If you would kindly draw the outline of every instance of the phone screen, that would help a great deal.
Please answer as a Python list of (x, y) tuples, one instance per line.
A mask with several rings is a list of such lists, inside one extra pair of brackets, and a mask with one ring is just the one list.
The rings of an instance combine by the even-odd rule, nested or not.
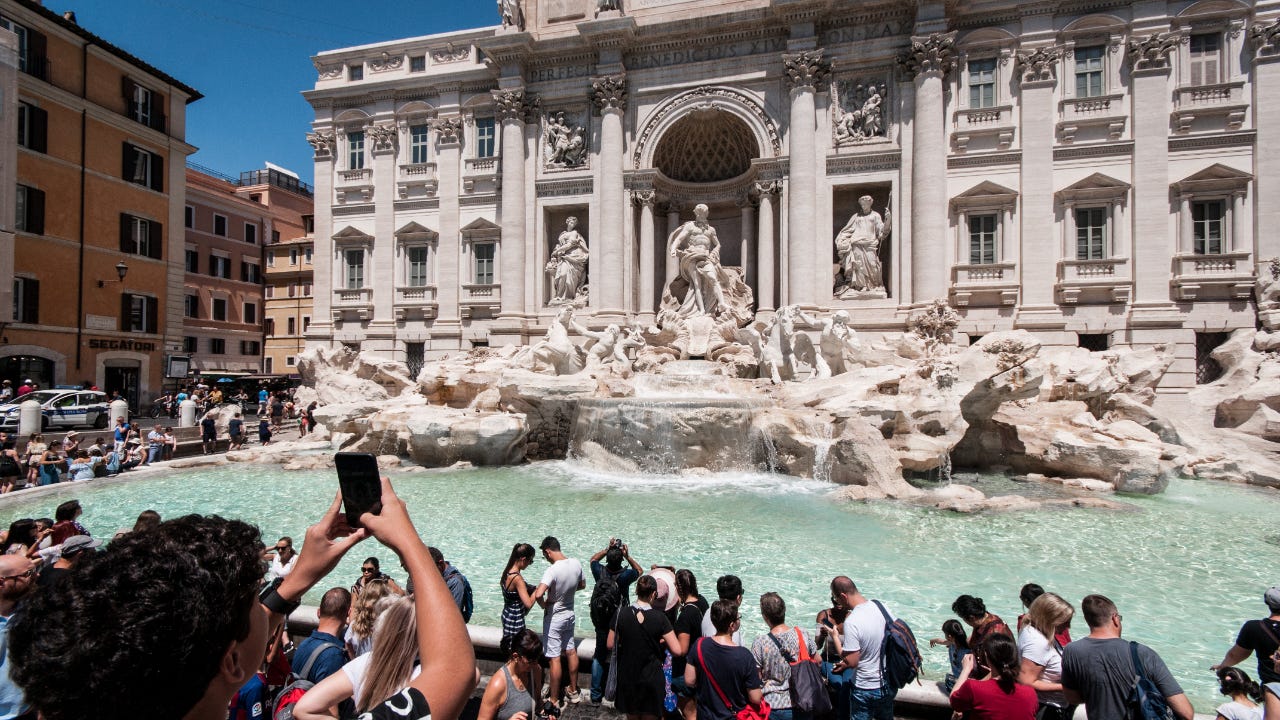
[(366, 512), (377, 514), (381, 511), (381, 488), (379, 468), (375, 457), (367, 453), (337, 453), (334, 457), (342, 495), (344, 508), (349, 525), (354, 528), (362, 527), (358, 517)]

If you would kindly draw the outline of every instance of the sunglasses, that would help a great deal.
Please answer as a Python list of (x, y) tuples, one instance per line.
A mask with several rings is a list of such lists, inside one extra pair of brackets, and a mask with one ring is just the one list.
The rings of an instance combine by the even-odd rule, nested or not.
[(361, 569), (362, 573), (374, 573), (375, 569), (371, 567), (362, 567)]

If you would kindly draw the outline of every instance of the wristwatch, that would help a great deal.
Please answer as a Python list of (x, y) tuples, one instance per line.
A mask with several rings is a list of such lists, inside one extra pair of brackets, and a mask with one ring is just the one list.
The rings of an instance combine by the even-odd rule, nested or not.
[(261, 604), (274, 613), (279, 613), (287, 617), (292, 613), (301, 605), (301, 601), (289, 601), (282, 597), (277, 591), (282, 579), (278, 579), (265, 588), (259, 597)]

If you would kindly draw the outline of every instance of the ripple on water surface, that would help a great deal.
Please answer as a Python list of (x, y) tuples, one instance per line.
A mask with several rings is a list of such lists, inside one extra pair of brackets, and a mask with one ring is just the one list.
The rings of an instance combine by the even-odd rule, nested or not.
[[(1162, 496), (1126, 498), (1135, 512), (1065, 509), (997, 515), (958, 515), (894, 503), (848, 504), (832, 500), (824, 483), (765, 474), (692, 475), (654, 478), (602, 473), (563, 461), (507, 468), (396, 474), (392, 478), (426, 541), (439, 547), (471, 579), (477, 605), (473, 623), (497, 626), (501, 605), (498, 578), (513, 542), (537, 543), (547, 534), (558, 536), (569, 555), (585, 560), (615, 535), (628, 543), (639, 562), (689, 567), (697, 574), (703, 595), (714, 597), (714, 578), (729, 571), (740, 576), (746, 589), (745, 628), (748, 637), (763, 631), (756, 599), (764, 591), (777, 590), (788, 603), (788, 619), (811, 629), (815, 613), (826, 605), (830, 577), (848, 573), (869, 595), (883, 599), (911, 623), (922, 643), (935, 636), (957, 594), (983, 596), (990, 610), (1012, 623), (1020, 611), (1016, 593), (1024, 582), (1035, 581), (1064, 596), (1078, 608), (1082, 596), (1097, 591), (1113, 598), (1125, 616), (1125, 635), (1156, 647), (1202, 712), (1219, 702), (1209, 668), (1231, 646), (1241, 621), (1262, 614), (1261, 592), (1280, 581), (1266, 530), (1280, 513), (1280, 494), (1273, 490), (1176, 480)], [(195, 510), (248, 520), (260, 526), (268, 541), (287, 534), (300, 541), (304, 528), (331, 503), (337, 484), (332, 472), (286, 472), (270, 467), (246, 465), (175, 473), (118, 484), (67, 485), (54, 495), (0, 504), (0, 524), (27, 516), (49, 516), (60, 501), (76, 496), (87, 509), (82, 521), (99, 537), (130, 526), (141, 509), (154, 508), (167, 518)], [(404, 576), (391, 552), (371, 541), (352, 552), (321, 588), (354, 582), (362, 558), (374, 554), (394, 577)], [(924, 647), (929, 678), (945, 673), (945, 651)], [(535, 584), (545, 564), (539, 559), (525, 577)], [(999, 478), (975, 478), (973, 484), (1003, 487)], [(1078, 614), (1071, 629), (1078, 637), (1088, 631)]]

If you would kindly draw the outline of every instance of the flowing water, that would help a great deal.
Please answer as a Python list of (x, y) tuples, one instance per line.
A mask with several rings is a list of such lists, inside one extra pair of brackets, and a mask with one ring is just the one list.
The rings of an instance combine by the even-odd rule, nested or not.
[[(514, 541), (537, 543), (547, 534), (558, 536), (568, 554), (584, 561), (613, 535), (627, 541), (640, 564), (662, 563), (693, 569), (704, 595), (714, 597), (714, 578), (729, 571), (740, 576), (746, 589), (744, 633), (750, 638), (763, 630), (756, 600), (765, 591), (778, 591), (788, 603), (788, 620), (812, 629), (814, 614), (827, 604), (828, 582), (835, 574), (849, 574), (869, 596), (883, 599), (912, 625), (921, 641), (928, 678), (941, 678), (947, 662), (943, 648), (929, 649), (957, 594), (985, 597), (989, 609), (1012, 624), (1020, 610), (1017, 594), (1022, 584), (1034, 580), (1078, 605), (1082, 596), (1099, 591), (1115, 600), (1124, 616), (1126, 636), (1151, 644), (1163, 656), (1200, 711), (1209, 711), (1218, 700), (1209, 666), (1222, 658), (1242, 621), (1263, 615), (1262, 592), (1277, 582), (1273, 520), (1280, 515), (1280, 492), (1176, 479), (1163, 496), (1123, 498), (1134, 512), (1062, 509), (1000, 515), (957, 515), (897, 503), (847, 504), (831, 500), (827, 483), (763, 474), (611, 475), (563, 461), (519, 467), (391, 475), (426, 542), (438, 546), (469, 578), (475, 590), (475, 624), (498, 626), (501, 600), (497, 579)], [(232, 466), (103, 485), (69, 484), (54, 495), (0, 503), (0, 524), (26, 516), (50, 516), (58, 503), (76, 496), (86, 507), (82, 522), (100, 538), (131, 525), (141, 509), (154, 508), (167, 518), (195, 510), (245, 519), (261, 527), (268, 543), (285, 534), (300, 542), (306, 525), (320, 515), (337, 490), (332, 471), (288, 472), (264, 466)], [(393, 553), (370, 540), (351, 553), (309, 601), (330, 585), (350, 586), (367, 554), (381, 558), (384, 570), (404, 581)], [(956, 473), (955, 482), (979, 486), (990, 495), (1028, 492), (1039, 487), (997, 476)], [(539, 560), (525, 575), (535, 584), (545, 565)], [(1087, 633), (1077, 614), (1072, 635)], [(1253, 676), (1257, 668), (1252, 658), (1243, 665)], [(590, 633), (582, 612), (578, 632)], [(535, 608), (530, 625), (539, 627), (540, 613)]]

